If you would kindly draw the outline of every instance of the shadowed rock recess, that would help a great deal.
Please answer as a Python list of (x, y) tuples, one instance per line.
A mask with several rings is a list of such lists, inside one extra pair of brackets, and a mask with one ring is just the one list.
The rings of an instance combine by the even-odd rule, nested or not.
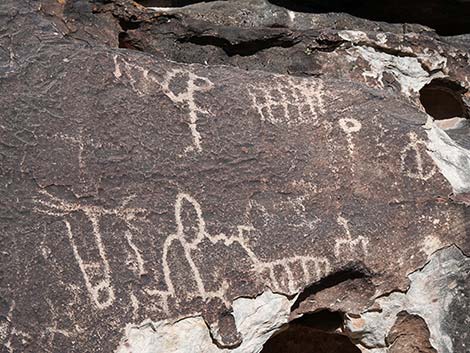
[(1, 0), (0, 11), (0, 352), (98, 353), (273, 353), (278, 352), (467, 353), (470, 345), (470, 71), (470, 2), (464, 0), (398, 1), (283, 1), (243, 0), (232, 1), (30, 0)]

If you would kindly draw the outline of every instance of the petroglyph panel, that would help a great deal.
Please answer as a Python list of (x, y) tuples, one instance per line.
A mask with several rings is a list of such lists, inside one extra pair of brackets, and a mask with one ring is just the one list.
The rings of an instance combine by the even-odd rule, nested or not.
[[(430, 252), (454, 242), (465, 246), (461, 206), (436, 197), (449, 194), (448, 185), (427, 156), (424, 131), (420, 127), (424, 114), (402, 101), (383, 96), (355, 84), (324, 79), (273, 75), (266, 72), (180, 64), (158, 60), (148, 55), (120, 50), (95, 51), (71, 46), (60, 52), (37, 52), (42, 64), (18, 68), (18, 75), (26, 75), (28, 82), (1, 81), (3, 91), (12, 93), (0, 97), (7, 118), (2, 118), (0, 143), (7, 142), (12, 146), (2, 157), (0, 201), (8, 206), (1, 209), (2, 259), (6, 285), (0, 289), (8, 320), (0, 320), (1, 340), (8, 352), (74, 352), (111, 352), (118, 344), (125, 324), (201, 315), (223, 340), (233, 333), (218, 322), (220, 318), (229, 321), (233, 299), (255, 297), (266, 290), (293, 295), (338, 273), (361, 271), (374, 274), (370, 291), (378, 294), (407, 286), (405, 275), (426, 262)], [(23, 103), (33, 95), (38, 103), (45, 98), (29, 89), (42, 87), (46, 81), (51, 85), (47, 104), (42, 111)], [(35, 142), (27, 144), (17, 142), (25, 129), (30, 130)], [(64, 70), (68, 78), (51, 82), (50, 70)], [(50, 111), (59, 112), (60, 120), (51, 118)], [(433, 240), (431, 246), (424, 247), (427, 238)], [(403, 244), (413, 253), (402, 253)]]

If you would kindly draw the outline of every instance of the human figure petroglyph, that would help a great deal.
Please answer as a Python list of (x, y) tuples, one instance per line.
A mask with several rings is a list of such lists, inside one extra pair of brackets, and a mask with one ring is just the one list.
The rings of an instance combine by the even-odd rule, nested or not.
[[(292, 293), (303, 285), (317, 280), (331, 272), (328, 258), (311, 255), (297, 255), (266, 261), (259, 258), (251, 248), (247, 235), (256, 229), (250, 225), (237, 225), (235, 234), (229, 235), (222, 233), (213, 235), (208, 232), (201, 205), (195, 198), (186, 193), (177, 193), (174, 209), (175, 225), (175, 232), (167, 236), (163, 244), (162, 259), (164, 289), (143, 289), (146, 294), (157, 297), (163, 311), (169, 313), (169, 299), (173, 297), (176, 301), (198, 297), (207, 300), (218, 297), (228, 308), (230, 304), (226, 294), (229, 288), (226, 280), (221, 279), (218, 288), (209, 290), (194, 259), (197, 252), (201, 252), (202, 242), (207, 241), (213, 244), (221, 243), (228, 247), (236, 245), (243, 249), (245, 256), (250, 260), (255, 277), (262, 281), (266, 281), (272, 290)], [(82, 274), (88, 294), (96, 307), (102, 309), (112, 305), (115, 299), (114, 286), (111, 280), (111, 271), (106, 250), (101, 239), (100, 220), (104, 215), (113, 215), (123, 220), (127, 228), (123, 235), (130, 249), (129, 256), (134, 256), (135, 262), (132, 269), (136, 276), (146, 273), (144, 260), (141, 251), (133, 241), (133, 237), (139, 234), (139, 228), (134, 224), (134, 220), (143, 218), (147, 213), (146, 209), (126, 207), (129, 200), (125, 200), (118, 208), (105, 208), (100, 206), (88, 205), (61, 199), (42, 189), (36, 203), (36, 211), (52, 216), (63, 217), (62, 221), (75, 258)], [(66, 216), (74, 212), (82, 212), (91, 224), (93, 243), (97, 248), (98, 259), (84, 259), (76, 240), (72, 223)], [(185, 261), (195, 284), (194, 288), (183, 293), (177, 291), (178, 277), (172, 268), (174, 262)], [(183, 224), (183, 212), (188, 206), (196, 218), (190, 220), (195, 226), (186, 228)], [(133, 315), (137, 315), (140, 304), (135, 294), (130, 292), (130, 297)], [(177, 243), (183, 248), (183, 257), (172, 256), (172, 246)], [(287, 275), (287, 283), (280, 281), (276, 274), (280, 270)], [(296, 272), (301, 272), (300, 279)], [(192, 234), (187, 234), (189, 229)]]
[(337, 223), (342, 226), (346, 234), (346, 237), (341, 237), (336, 239), (335, 242), (334, 253), (337, 258), (345, 252), (344, 248), (346, 248), (346, 251), (350, 253), (356, 251), (356, 247), (360, 246), (361, 251), (362, 250), (363, 254), (367, 254), (368, 239), (361, 235), (354, 237), (351, 233), (348, 220), (339, 214), (337, 218)]
[[(196, 94), (207, 92), (214, 88), (214, 83), (207, 78), (200, 76), (188, 70), (180, 69), (171, 69), (164, 73), (162, 78), (154, 73), (135, 64), (122, 60), (123, 69), (116, 55), (113, 59), (115, 68), (113, 73), (116, 79), (120, 79), (125, 72), (133, 89), (138, 95), (144, 95), (152, 90), (155, 83), (161, 88), (164, 94), (179, 106), (188, 111), (189, 118), (188, 125), (190, 129), (192, 137), (192, 144), (185, 148), (185, 152), (195, 151), (202, 152), (202, 138), (197, 125), (198, 119), (202, 116), (209, 116), (211, 112), (201, 107), (196, 98)], [(136, 73), (142, 77), (137, 78), (134, 76)]]
[[(418, 138), (417, 134), (414, 132), (409, 132), (408, 135), (410, 141), (404, 148), (401, 153), (401, 166), (402, 170), (407, 176), (411, 178), (420, 180), (425, 181), (429, 180), (436, 172), (436, 167), (434, 164), (432, 167), (427, 173), (424, 169), (424, 163), (422, 154), (423, 150), (427, 150), (426, 142)], [(410, 170), (409, 166), (407, 167), (406, 159), (411, 157), (412, 161), (414, 158), (416, 171)]]
[[(38, 212), (52, 216), (63, 217), (63, 221), (67, 237), (72, 248), (73, 253), (82, 274), (86, 288), (92, 301), (98, 309), (103, 309), (109, 307), (115, 300), (114, 288), (111, 282), (111, 270), (108, 259), (106, 250), (102, 240), (100, 225), (101, 218), (106, 215), (113, 215), (119, 217), (127, 226), (131, 230), (136, 228), (131, 223), (146, 214), (146, 210), (138, 208), (130, 208), (126, 207), (129, 199), (125, 200), (120, 207), (113, 209), (107, 209), (103, 207), (90, 205), (83, 205), (77, 202), (73, 202), (57, 198), (45, 190), (39, 190), (41, 196), (35, 200), (38, 205), (35, 209)], [(72, 225), (66, 216), (75, 212), (82, 212), (90, 223), (91, 225), (93, 241), (89, 243), (96, 247), (99, 258), (94, 260), (85, 260), (81, 252), (86, 253), (88, 249), (81, 249), (77, 244)], [(132, 237), (128, 238), (129, 245), (136, 255), (136, 260), (143, 272), (143, 262), (142, 258), (137, 256), (140, 252), (132, 242)]]
[[(212, 243), (223, 242), (227, 247), (234, 243), (238, 243), (247, 253), (251, 257), (255, 256), (247, 244), (244, 233), (253, 230), (248, 226), (238, 226), (238, 235), (232, 236), (227, 236), (222, 233), (215, 235), (210, 235), (207, 231), (200, 204), (191, 196), (185, 193), (178, 193), (175, 205), (175, 212), (176, 232), (167, 237), (163, 246), (163, 268), (164, 276), (167, 287), (167, 293), (160, 293), (166, 298), (169, 296), (176, 296), (176, 292), (170, 268), (170, 260), (169, 251), (173, 242), (179, 242), (184, 250), (184, 256), (191, 270), (194, 279), (196, 283), (195, 291), (191, 293), (186, 293), (190, 296), (198, 296), (207, 299), (217, 297), (229, 305), (225, 297), (226, 283), (222, 283), (217, 291), (208, 291), (205, 286), (200, 272), (193, 259), (193, 252), (198, 250), (198, 246), (205, 238)], [(189, 204), (196, 213), (196, 230), (195, 235), (192, 239), (188, 240), (182, 220), (182, 212), (185, 203)]]
[[(193, 145), (186, 148), (186, 152), (195, 150), (198, 152), (202, 151), (201, 140), (201, 136), (197, 128), (198, 115), (209, 115), (208, 111), (204, 109), (196, 102), (195, 93), (209, 91), (215, 86), (209, 79), (197, 75), (191, 72), (180, 69), (174, 69), (167, 72), (161, 84), (164, 93), (174, 102), (181, 105), (185, 108), (189, 109), (189, 125), (193, 139)], [(184, 81), (178, 83), (185, 85), (185, 89), (180, 92), (174, 92), (171, 87), (173, 81), (178, 79)]]
[[(259, 259), (250, 246), (245, 234), (255, 230), (251, 225), (239, 225), (237, 228), (237, 235), (228, 236), (222, 233), (215, 235), (209, 234), (206, 230), (206, 226), (201, 207), (197, 200), (188, 194), (180, 193), (177, 197), (175, 208), (176, 232), (168, 237), (165, 242), (163, 252), (163, 263), (165, 278), (168, 287), (168, 291), (167, 295), (173, 296), (176, 294), (171, 275), (168, 250), (173, 241), (179, 241), (185, 250), (185, 258), (189, 265), (197, 285), (197, 290), (191, 295), (197, 295), (203, 298), (219, 297), (225, 302), (227, 301), (224, 295), (225, 292), (222, 287), (216, 292), (208, 292), (205, 287), (200, 273), (192, 258), (193, 252), (197, 250), (200, 243), (205, 239), (214, 244), (218, 242), (223, 242), (227, 247), (235, 243), (241, 246), (252, 263), (252, 269), (257, 276), (264, 275), (267, 271), (269, 283), (273, 290), (293, 292), (298, 284), (295, 280), (292, 271), (292, 266), (297, 263), (301, 266), (303, 273), (303, 280), (307, 283), (311, 281), (320, 279), (322, 275), (330, 273), (330, 265), (329, 260), (323, 257), (307, 256), (293, 256), (266, 262)], [(183, 206), (186, 201), (195, 210), (197, 219), (196, 221), (197, 229), (196, 235), (192, 240), (188, 241), (185, 236), (181, 217)], [(277, 279), (275, 275), (275, 267), (280, 266), (288, 275), (288, 283), (287, 287), (282, 285)], [(314, 268), (314, 273), (309, 269)]]
[(356, 119), (352, 118), (342, 118), (340, 119), (339, 120), (339, 125), (346, 135), (346, 137), (348, 145), (348, 151), (350, 155), (352, 159), (354, 154), (355, 149), (355, 145), (353, 141), (353, 133), (356, 133), (360, 131), (362, 127), (361, 123)]
[(248, 93), (251, 98), (253, 106), (259, 114), (262, 121), (266, 121), (274, 124), (283, 123), (289, 124), (315, 121), (319, 113), (324, 111), (323, 91), (324, 91), (322, 80), (309, 80), (298, 78), (280, 76), (276, 76), (276, 82), (269, 85), (248, 85)]

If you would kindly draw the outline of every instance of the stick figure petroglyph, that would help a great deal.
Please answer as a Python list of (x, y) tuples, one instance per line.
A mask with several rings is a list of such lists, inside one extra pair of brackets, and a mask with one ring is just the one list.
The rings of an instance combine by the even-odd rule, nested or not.
[[(186, 148), (186, 152), (194, 150), (198, 152), (202, 151), (201, 140), (201, 136), (197, 128), (198, 115), (202, 114), (206, 115), (210, 113), (208, 111), (200, 107), (198, 103), (196, 102), (195, 93), (200, 92), (206, 92), (212, 89), (214, 85), (209, 79), (197, 75), (191, 72), (180, 69), (174, 69), (167, 72), (161, 84), (164, 93), (174, 102), (183, 106), (189, 110), (189, 125), (193, 139), (193, 145)], [(171, 85), (177, 83), (181, 86), (184, 84), (185, 88), (179, 92), (173, 92)]]
[(353, 140), (352, 134), (360, 131), (362, 127), (361, 123), (357, 120), (353, 118), (343, 118), (339, 119), (339, 125), (346, 135), (346, 137), (348, 145), (348, 150), (351, 158), (353, 158), (354, 151), (355, 147)]
[[(163, 77), (157, 73), (144, 68), (136, 64), (121, 60), (123, 66), (122, 68), (116, 55), (113, 59), (115, 68), (113, 74), (116, 79), (121, 79), (125, 73), (132, 88), (139, 96), (143, 96), (155, 90), (155, 83), (162, 89), (163, 93), (175, 103), (184, 109), (188, 110), (189, 120), (188, 125), (190, 129), (192, 137), (192, 144), (185, 148), (185, 152), (195, 151), (202, 152), (202, 138), (198, 128), (197, 123), (200, 117), (210, 115), (211, 113), (199, 105), (196, 94), (210, 91), (214, 87), (214, 83), (207, 78), (198, 75), (186, 69), (175, 68), (169, 70), (163, 74)], [(135, 74), (141, 76), (136, 78)]]
[(342, 216), (340, 214), (337, 218), (337, 223), (343, 227), (346, 233), (346, 237), (336, 238), (334, 251), (337, 258), (344, 252), (343, 248), (346, 247), (347, 249), (346, 251), (352, 252), (355, 251), (355, 248), (360, 245), (363, 252), (365, 254), (367, 253), (368, 239), (363, 236), (358, 236), (354, 238), (351, 233), (349, 226), (349, 221)]

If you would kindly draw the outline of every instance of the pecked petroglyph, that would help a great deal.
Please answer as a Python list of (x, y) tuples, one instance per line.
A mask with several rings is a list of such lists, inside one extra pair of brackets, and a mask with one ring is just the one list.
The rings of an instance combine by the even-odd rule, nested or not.
[[(309, 283), (316, 282), (324, 276), (328, 275), (331, 271), (330, 261), (326, 257), (304, 256), (293, 256), (282, 259), (266, 262), (258, 261), (254, 263), (254, 269), (260, 274), (267, 274), (270, 284), (270, 288), (275, 291), (294, 293), (300, 289), (302, 285)], [(276, 276), (276, 269), (282, 272), (285, 272), (287, 276), (287, 283), (282, 283)], [(303, 283), (295, 278), (300, 274), (295, 269), (298, 264), (301, 269), (301, 278), (303, 279)], [(294, 275), (294, 271), (296, 271), (295, 276)]]
[[(143, 209), (125, 207), (129, 200), (125, 200), (119, 208), (113, 209), (107, 209), (103, 207), (86, 205), (57, 198), (45, 190), (39, 190), (41, 196), (35, 200), (37, 204), (36, 211), (50, 216), (63, 217), (63, 221), (68, 239), (73, 251), (73, 253), (81, 272), (90, 298), (97, 308), (102, 309), (109, 307), (115, 300), (114, 288), (111, 282), (111, 269), (109, 264), (107, 252), (103, 243), (100, 228), (100, 219), (105, 215), (113, 215), (118, 217), (124, 221), (128, 228), (133, 229), (132, 222), (147, 212)], [(84, 256), (80, 253), (86, 253), (88, 249), (80, 249), (76, 241), (72, 225), (66, 216), (74, 212), (82, 212), (90, 223), (92, 228), (92, 235), (86, 235), (92, 237), (92, 244), (96, 247), (99, 257), (93, 261), (84, 259)], [(142, 258), (137, 256), (138, 252), (134, 244), (128, 239), (130, 246), (135, 253), (137, 263), (143, 268), (143, 262)]]
[[(222, 283), (217, 291), (208, 291), (203, 282), (202, 277), (193, 259), (193, 252), (198, 250), (198, 246), (205, 238), (212, 243), (223, 242), (227, 247), (236, 242), (243, 248), (250, 259), (257, 261), (256, 256), (248, 245), (248, 241), (245, 237), (245, 233), (254, 229), (249, 226), (238, 226), (238, 234), (232, 236), (228, 236), (222, 233), (216, 235), (212, 235), (207, 232), (205, 222), (200, 204), (191, 196), (181, 192), (177, 197), (175, 204), (175, 212), (176, 232), (167, 237), (163, 246), (163, 269), (167, 290), (158, 292), (165, 302), (169, 296), (175, 296), (176, 293), (169, 264), (170, 255), (169, 250), (172, 243), (176, 241), (180, 243), (184, 250), (185, 259), (191, 268), (192, 274), (197, 286), (193, 293), (186, 293), (190, 296), (199, 296), (205, 299), (217, 297), (229, 305), (225, 296), (227, 283)], [(184, 227), (182, 221), (182, 211), (185, 203), (187, 203), (193, 208), (196, 213), (196, 224), (197, 228), (195, 236), (192, 240), (188, 241), (184, 232)]]
[(346, 232), (346, 237), (337, 238), (335, 241), (335, 245), (334, 252), (337, 258), (345, 252), (350, 254), (356, 252), (357, 246), (362, 251), (364, 255), (367, 254), (368, 239), (361, 235), (354, 237), (351, 233), (349, 225), (349, 221), (340, 214), (337, 218), (337, 223), (344, 228), (345, 234)]
[(355, 150), (355, 145), (353, 139), (353, 134), (358, 132), (361, 130), (362, 126), (360, 122), (356, 119), (352, 118), (341, 118), (339, 121), (339, 125), (346, 135), (346, 139), (348, 144), (348, 151), (350, 155), (350, 156), (352, 160)]
[[(200, 115), (207, 115), (210, 113), (198, 105), (195, 98), (195, 93), (200, 92), (206, 92), (212, 89), (214, 85), (209, 79), (197, 75), (192, 72), (179, 69), (174, 69), (165, 73), (164, 80), (160, 83), (164, 93), (174, 102), (181, 105), (185, 108), (189, 110), (189, 125), (193, 140), (193, 145), (186, 148), (185, 151), (187, 152), (195, 150), (198, 152), (202, 151), (201, 140), (201, 136), (197, 128), (197, 122)], [(185, 89), (180, 92), (173, 92), (171, 85), (178, 79), (180, 80), (179, 85), (184, 85)]]
[[(47, 306), (49, 307), (52, 318), (50, 326), (45, 327), (41, 335), (41, 339), (45, 339), (49, 344), (53, 342), (57, 334), (69, 338), (73, 338), (79, 335), (79, 334), (83, 334), (85, 330), (80, 327), (77, 323), (74, 323), (71, 328), (65, 328), (59, 325), (58, 322), (61, 318), (61, 314), (57, 313), (57, 310), (49, 299), (46, 299)], [(73, 318), (68, 311), (67, 316), (73, 322)]]
[(248, 85), (248, 93), (251, 98), (253, 106), (260, 116), (261, 120), (274, 124), (283, 124), (306, 123), (315, 121), (320, 113), (324, 112), (324, 88), (321, 80), (311, 80), (281, 76), (278, 76), (275, 84), (255, 85)]
[[(306, 283), (317, 280), (330, 272), (330, 265), (329, 260), (323, 257), (307, 256), (295, 256), (266, 262), (259, 259), (250, 246), (246, 234), (256, 229), (250, 225), (238, 225), (236, 235), (228, 235), (221, 233), (214, 235), (208, 234), (201, 206), (196, 199), (185, 193), (180, 193), (177, 197), (175, 208), (176, 232), (165, 239), (163, 250), (163, 266), (165, 279), (167, 286), (167, 292), (158, 292), (164, 299), (176, 295), (169, 263), (170, 256), (169, 249), (172, 243), (177, 241), (183, 246), (186, 260), (191, 268), (193, 277), (197, 285), (195, 291), (187, 294), (199, 296), (206, 299), (216, 297), (221, 299), (228, 304), (225, 294), (223, 282), (217, 291), (211, 292), (206, 290), (199, 270), (193, 260), (193, 252), (197, 251), (199, 246), (205, 239), (214, 244), (220, 242), (227, 246), (238, 243), (252, 262), (252, 269), (258, 275), (263, 276), (267, 274), (268, 283), (272, 290), (294, 292), (302, 283), (297, 282), (292, 273), (292, 266), (299, 263), (303, 272), (303, 279)], [(187, 241), (181, 217), (183, 208), (185, 203), (189, 204), (196, 213), (197, 230), (194, 239)], [(275, 276), (275, 267), (279, 267), (289, 275), (287, 286), (283, 286)]]
[[(208, 290), (194, 258), (196, 252), (201, 252), (201, 244), (206, 240), (213, 244), (222, 243), (227, 247), (236, 244), (243, 249), (244, 255), (252, 262), (252, 270), (256, 277), (273, 290), (293, 293), (304, 285), (318, 280), (332, 271), (328, 258), (311, 255), (298, 255), (270, 261), (262, 261), (252, 249), (247, 235), (256, 229), (250, 225), (239, 225), (232, 236), (221, 233), (213, 235), (207, 231), (202, 209), (198, 201), (188, 193), (179, 193), (176, 198), (174, 209), (176, 231), (167, 236), (163, 244), (162, 255), (163, 274), (165, 289), (148, 289), (144, 291), (149, 295), (157, 297), (163, 312), (170, 312), (168, 301), (171, 297), (178, 301), (180, 294), (176, 289), (174, 273), (171, 268), (172, 261), (186, 261), (196, 285), (192, 290), (183, 294), (185, 298), (199, 297), (204, 299), (219, 298), (228, 308), (231, 304), (226, 296), (228, 285), (224, 279), (216, 290)], [(144, 209), (127, 207), (127, 199), (118, 208), (108, 209), (98, 206), (86, 205), (57, 198), (45, 190), (41, 190), (35, 210), (41, 213), (62, 218), (66, 234), (85, 283), (86, 288), (91, 300), (98, 309), (104, 309), (113, 304), (115, 297), (107, 251), (102, 240), (100, 228), (100, 220), (105, 214), (118, 217), (125, 222), (127, 229), (123, 234), (129, 247), (130, 267), (136, 276), (147, 273), (141, 250), (133, 243), (133, 237), (139, 235), (139, 228), (133, 223), (137, 219), (141, 220), (148, 212)], [(76, 241), (73, 226), (66, 216), (74, 212), (82, 212), (91, 224), (93, 241), (98, 251), (99, 257), (93, 260), (83, 258), (81, 252), (86, 250), (79, 247)], [(197, 217), (193, 221), (196, 226), (194, 234), (186, 234), (182, 218), (182, 213), (185, 207), (191, 207)], [(172, 253), (171, 247), (177, 241), (184, 250), (184, 258), (177, 259)], [(132, 308), (135, 317), (140, 305), (136, 295), (130, 293)], [(288, 278), (284, 282), (277, 277), (277, 273), (286, 273)], [(301, 271), (301, 277), (297, 276)]]
[(154, 86), (158, 85), (166, 96), (183, 109), (188, 111), (189, 120), (188, 123), (192, 138), (192, 145), (185, 147), (185, 152), (189, 152), (193, 151), (202, 152), (202, 138), (197, 125), (198, 120), (202, 116), (210, 116), (210, 112), (200, 106), (196, 98), (196, 94), (207, 92), (213, 89), (214, 85), (208, 78), (197, 75), (191, 71), (182, 69), (171, 69), (165, 72), (161, 78), (155, 73), (138, 65), (122, 60), (123, 68), (122, 68), (116, 55), (113, 59), (115, 68), (113, 74), (117, 80), (121, 78), (125, 72), (133, 89), (139, 95), (145, 95), (154, 90)]
[(436, 166), (433, 164), (429, 170), (425, 170), (425, 164), (423, 158), (423, 153), (426, 153), (427, 149), (426, 142), (418, 138), (417, 134), (413, 132), (408, 133), (409, 142), (404, 148), (401, 152), (400, 159), (401, 157), (401, 167), (403, 172), (410, 178), (426, 181), (435, 175), (436, 171)]

